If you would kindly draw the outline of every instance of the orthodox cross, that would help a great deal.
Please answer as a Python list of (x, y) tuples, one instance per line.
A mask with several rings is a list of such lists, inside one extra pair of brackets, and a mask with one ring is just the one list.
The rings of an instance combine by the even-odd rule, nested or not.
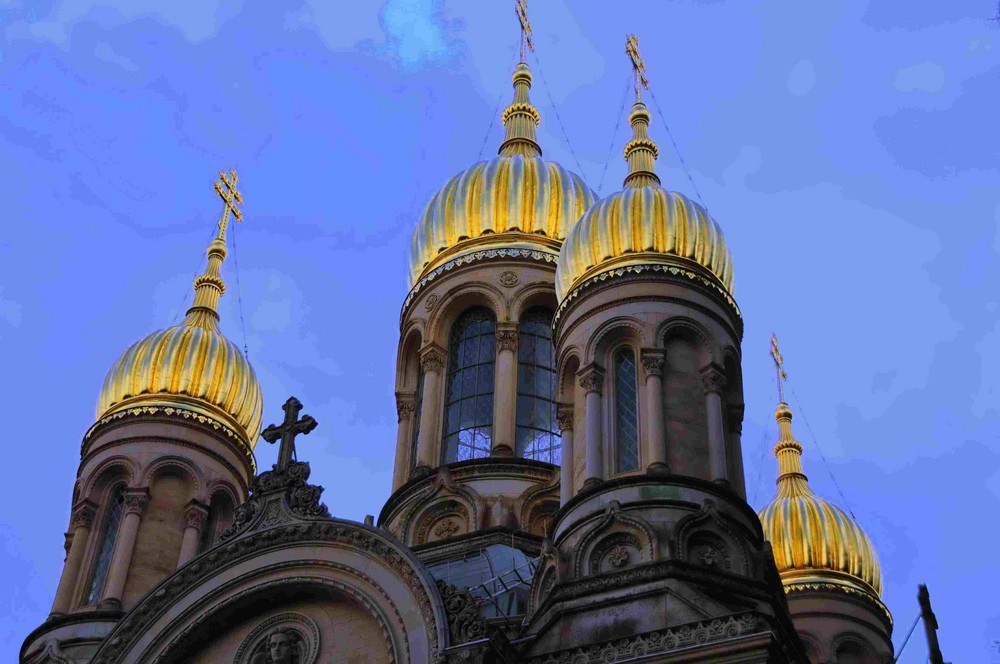
[(525, 46), (534, 51), (532, 39), (532, 28), (528, 19), (527, 10), (527, 0), (516, 0), (516, 11), (521, 27), (520, 54), (520, 61), (525, 62)]
[(285, 413), (284, 422), (279, 426), (271, 425), (261, 432), (261, 436), (266, 441), (273, 444), (280, 439), (279, 458), (275, 470), (286, 470), (292, 460), (294, 452), (294, 439), (297, 434), (309, 434), (317, 425), (316, 419), (306, 414), (300, 420), (299, 415), (303, 407), (301, 402), (292, 395), (282, 407)]
[(224, 172), (220, 171), (221, 182), (213, 182), (214, 190), (222, 199), (224, 203), (223, 211), (218, 224), (219, 231), (218, 235), (219, 239), (225, 240), (225, 234), (231, 212), (238, 223), (242, 221), (242, 211), (236, 206), (244, 204), (241, 193), (236, 188), (238, 178), (235, 170), (230, 170), (228, 175)]
[(626, 52), (632, 63), (633, 70), (635, 75), (635, 88), (636, 102), (641, 101), (641, 88), (648, 88), (648, 81), (645, 75), (645, 66), (639, 52), (639, 43), (636, 34), (627, 35)]
[(781, 403), (785, 402), (783, 387), (784, 383), (787, 379), (787, 375), (783, 368), (783, 358), (779, 349), (776, 334), (772, 334), (771, 341), (771, 355), (776, 367), (778, 384), (779, 396)]

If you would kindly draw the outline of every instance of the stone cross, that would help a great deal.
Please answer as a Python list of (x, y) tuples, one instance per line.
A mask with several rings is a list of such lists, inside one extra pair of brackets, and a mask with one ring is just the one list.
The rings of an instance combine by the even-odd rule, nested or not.
[(235, 170), (230, 170), (228, 176), (224, 171), (219, 173), (222, 182), (213, 182), (215, 192), (222, 198), (224, 205), (223, 211), (218, 224), (219, 232), (218, 237), (224, 240), (230, 214), (231, 212), (238, 223), (242, 221), (242, 211), (236, 206), (244, 204), (241, 193), (236, 188), (238, 178)]
[(785, 402), (783, 387), (784, 383), (787, 379), (787, 375), (783, 368), (783, 358), (779, 349), (776, 334), (772, 334), (771, 341), (771, 355), (776, 367), (778, 383), (779, 397), (781, 402)]
[(279, 458), (275, 470), (286, 470), (291, 462), (294, 452), (294, 438), (299, 434), (307, 434), (317, 427), (317, 421), (309, 415), (299, 416), (303, 406), (299, 400), (292, 395), (282, 407), (285, 413), (284, 421), (280, 426), (270, 425), (261, 432), (261, 437), (266, 441), (273, 444), (280, 439)]
[(639, 52), (639, 43), (636, 34), (627, 35), (626, 48), (626, 52), (632, 63), (635, 76), (635, 88), (636, 102), (641, 101), (641, 90), (640, 86), (648, 89), (648, 81), (645, 75), (645, 66)]

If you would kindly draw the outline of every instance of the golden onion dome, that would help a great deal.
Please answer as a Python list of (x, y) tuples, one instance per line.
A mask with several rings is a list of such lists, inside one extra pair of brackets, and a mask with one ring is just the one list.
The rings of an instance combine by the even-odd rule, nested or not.
[(536, 137), (539, 114), (528, 98), (532, 77), (527, 64), (520, 62), (513, 73), (514, 101), (502, 114), (506, 134), (496, 159), (480, 162), (451, 178), (430, 200), (413, 234), (410, 256), (409, 283), (411, 287), (431, 271), (451, 260), (475, 251), (500, 248), (540, 251), (556, 256), (560, 243), (571, 226), (596, 198), (581, 177), (553, 162), (543, 161)]
[(208, 268), (195, 281), (195, 301), (180, 324), (153, 333), (130, 346), (110, 368), (102, 386), (96, 409), (98, 421), (120, 413), (135, 412), (155, 413), (160, 411), (202, 418), (228, 428), (238, 435), (246, 452), (252, 451), (259, 433), (262, 414), (262, 392), (253, 368), (238, 347), (220, 332), (217, 304), (226, 287), (219, 272), (226, 255), (225, 240), (225, 223), (228, 219), (228, 206), (219, 225), (219, 233), (208, 248)]
[(877, 554), (870, 540), (857, 522), (842, 510), (819, 497), (811, 490), (801, 464), (802, 446), (793, 439), (791, 427), (792, 413), (786, 403), (781, 402), (775, 415), (780, 427), (780, 438), (775, 450), (780, 470), (775, 497), (759, 514), (765, 537), (771, 544), (776, 565), (787, 592), (811, 587), (862, 593), (878, 601), (882, 590), (881, 572)]
[(733, 286), (733, 260), (722, 231), (704, 208), (681, 194), (663, 189), (654, 170), (654, 162), (658, 155), (657, 145), (648, 136), (649, 113), (642, 101), (636, 101), (630, 114), (633, 136), (625, 148), (625, 157), (629, 164), (629, 173), (624, 182), (624, 189), (592, 205), (571, 229), (560, 251), (556, 280), (557, 297), (562, 302), (578, 287), (598, 276), (617, 275), (640, 266), (669, 267), (695, 271), (708, 277), (714, 285), (731, 297)]

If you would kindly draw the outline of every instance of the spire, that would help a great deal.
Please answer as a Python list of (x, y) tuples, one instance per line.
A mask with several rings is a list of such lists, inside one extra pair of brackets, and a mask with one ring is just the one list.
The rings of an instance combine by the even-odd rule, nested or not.
[(624, 186), (636, 188), (660, 185), (660, 180), (654, 170), (654, 163), (658, 155), (658, 147), (649, 137), (648, 131), (650, 116), (648, 111), (641, 99), (641, 90), (648, 87), (648, 81), (645, 76), (645, 66), (638, 51), (638, 38), (634, 34), (627, 37), (626, 52), (631, 61), (635, 78), (635, 101), (629, 120), (633, 130), (632, 140), (625, 146), (625, 157), (629, 164), (629, 172), (624, 181)]
[(222, 264), (226, 257), (226, 232), (231, 212), (237, 222), (242, 221), (242, 214), (237, 206), (243, 203), (242, 195), (236, 188), (238, 178), (235, 170), (230, 170), (228, 175), (220, 171), (221, 182), (214, 182), (215, 192), (221, 197), (224, 203), (222, 214), (218, 223), (218, 233), (207, 249), (208, 263), (205, 272), (194, 280), (195, 297), (193, 305), (187, 312), (184, 322), (187, 326), (213, 329), (217, 328), (219, 318), (217, 307), (219, 299), (225, 291), (225, 284), (220, 275)]
[(532, 81), (532, 75), (525, 61), (525, 48), (534, 50), (531, 37), (532, 31), (527, 15), (527, 0), (517, 0), (516, 11), (521, 27), (521, 40), (520, 61), (513, 72), (514, 100), (503, 112), (502, 121), (505, 126), (505, 138), (499, 149), (499, 155), (505, 157), (517, 155), (532, 157), (541, 156), (541, 150), (536, 140), (536, 127), (540, 121), (540, 116), (536, 108), (530, 103), (529, 92)]
[(784, 362), (778, 346), (778, 341), (776, 335), (772, 333), (770, 353), (774, 362), (777, 372), (779, 403), (775, 416), (779, 426), (779, 441), (773, 450), (779, 464), (779, 476), (777, 481), (780, 494), (783, 488), (791, 489), (794, 484), (805, 490), (809, 491), (806, 477), (803, 472), (801, 461), (802, 447), (794, 438), (791, 427), (792, 413), (784, 398), (783, 382), (787, 379), (787, 375), (783, 368)]

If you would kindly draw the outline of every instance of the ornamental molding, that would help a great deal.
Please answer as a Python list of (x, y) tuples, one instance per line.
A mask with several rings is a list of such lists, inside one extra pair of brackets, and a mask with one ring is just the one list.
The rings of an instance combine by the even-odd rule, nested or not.
[(742, 316), (738, 306), (733, 298), (726, 289), (708, 278), (691, 270), (676, 266), (657, 263), (632, 265), (610, 269), (590, 277), (575, 287), (561, 300), (553, 318), (554, 327), (567, 309), (573, 304), (573, 300), (583, 296), (587, 290), (611, 280), (623, 279), (628, 280), (634, 280), (647, 276), (663, 276), (681, 280), (685, 279), (721, 298), (728, 304), (738, 320), (742, 321)]
[(783, 582), (784, 590), (787, 595), (808, 592), (830, 592), (847, 595), (854, 598), (858, 598), (875, 607), (884, 615), (890, 626), (894, 623), (890, 612), (880, 599), (865, 591), (840, 584), (812, 582), (802, 583), (789, 583)]
[(525, 664), (607, 664), (623, 661), (632, 661), (657, 653), (665, 653), (684, 648), (703, 645), (758, 632), (766, 626), (754, 614), (743, 614), (699, 622), (622, 639), (589, 645), (527, 659)]
[(401, 309), (400, 318), (401, 324), (407, 310), (419, 292), (429, 283), (443, 274), (463, 265), (481, 261), (506, 260), (526, 260), (556, 265), (559, 253), (538, 250), (511, 248), (496, 248), (476, 251), (455, 258), (436, 268), (422, 278), (413, 286), (405, 299)]

